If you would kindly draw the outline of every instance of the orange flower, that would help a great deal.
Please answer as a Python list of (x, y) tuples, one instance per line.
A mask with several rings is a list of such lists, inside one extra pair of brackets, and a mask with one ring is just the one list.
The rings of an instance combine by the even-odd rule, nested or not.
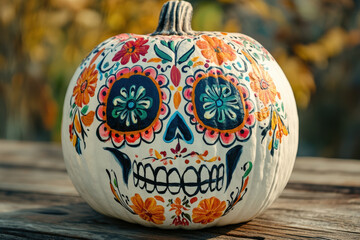
[(231, 47), (223, 41), (222, 40), (215, 37), (211, 37), (204, 35), (202, 37), (205, 41), (201, 40), (197, 41), (196, 44), (201, 50), (202, 48), (201, 52), (204, 57), (208, 59), (212, 62), (218, 65), (220, 65), (228, 61), (232, 61), (236, 59), (236, 55)]
[(179, 197), (178, 196), (175, 200), (175, 202), (170, 205), (171, 207), (169, 211), (176, 210), (175, 213), (178, 216), (180, 216), (181, 212), (182, 214), (182, 210), (188, 211), (186, 210), (189, 210), (185, 208), (181, 203), (181, 201)]
[(257, 64), (253, 58), (247, 53), (243, 50), (242, 52), (250, 62), (252, 66), (253, 72), (250, 72), (249, 75), (251, 81), (250, 86), (253, 91), (257, 94), (259, 98), (264, 104), (268, 104), (269, 102), (274, 103), (276, 95), (280, 95), (277, 91), (274, 83), (271, 77), (268, 73), (262, 66)]
[(93, 97), (94, 95), (97, 82), (97, 75), (98, 71), (94, 69), (96, 68), (94, 64), (87, 68), (86, 67), (80, 76), (77, 81), (77, 83), (73, 90), (73, 95), (75, 98), (75, 103), (81, 108), (83, 104), (86, 105), (90, 102), (90, 97)]
[(213, 197), (210, 198), (201, 200), (198, 206), (199, 207), (194, 208), (192, 212), (193, 212), (192, 218), (194, 223), (198, 223), (207, 224), (212, 222), (216, 219), (220, 217), (223, 213), (226, 207), (226, 203), (225, 201), (219, 202), (221, 201), (217, 198)]
[(164, 207), (156, 204), (156, 200), (153, 198), (147, 198), (144, 202), (139, 194), (134, 194), (136, 195), (131, 198), (131, 200), (134, 205), (130, 205), (130, 206), (134, 211), (137, 214), (143, 219), (147, 221), (152, 222), (156, 224), (162, 224), (165, 219), (164, 212)]

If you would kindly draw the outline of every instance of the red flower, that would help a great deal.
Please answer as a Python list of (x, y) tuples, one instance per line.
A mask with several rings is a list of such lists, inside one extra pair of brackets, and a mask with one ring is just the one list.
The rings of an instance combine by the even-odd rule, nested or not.
[(140, 59), (140, 55), (144, 56), (148, 51), (149, 47), (149, 45), (144, 45), (149, 41), (142, 38), (140, 38), (135, 41), (129, 41), (124, 44), (120, 51), (116, 53), (112, 60), (113, 61), (117, 61), (121, 59), (121, 64), (124, 65), (128, 63), (131, 56), (132, 63), (137, 63)]

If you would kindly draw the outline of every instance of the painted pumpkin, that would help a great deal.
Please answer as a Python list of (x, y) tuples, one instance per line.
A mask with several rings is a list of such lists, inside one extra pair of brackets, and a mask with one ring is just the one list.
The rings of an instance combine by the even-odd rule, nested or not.
[(151, 35), (120, 34), (101, 43), (86, 57), (76, 71), (70, 83), (65, 100), (62, 125), (62, 145), (68, 173), (80, 195), (98, 212), (133, 223), (164, 228), (182, 228), (193, 229), (230, 224), (248, 221), (261, 213), (278, 197), (289, 179), (296, 155), (298, 142), (298, 119), (296, 106), (290, 85), (274, 58), (257, 42), (244, 34), (217, 32), (196, 32), (191, 30), (190, 24), (192, 8), (189, 3), (182, 1), (170, 1), (163, 6), (157, 30)]

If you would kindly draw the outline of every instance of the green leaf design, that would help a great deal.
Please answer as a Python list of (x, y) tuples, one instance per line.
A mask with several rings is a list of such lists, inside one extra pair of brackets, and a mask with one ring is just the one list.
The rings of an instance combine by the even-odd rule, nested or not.
[(70, 118), (72, 118), (73, 114), (73, 110), (71, 110), (70, 113)]
[(169, 41), (168, 43), (168, 47), (174, 52), (175, 52), (175, 48), (174, 41)]
[(168, 46), (165, 40), (161, 40), (160, 42), (163, 46), (168, 47)]
[(170, 61), (172, 61), (172, 57), (170, 56), (166, 53), (158, 48), (158, 47), (155, 43), (154, 48), (154, 50), (157, 56), (162, 59), (166, 61), (172, 62)]
[(260, 60), (259, 57), (257, 53), (254, 53), (254, 57), (258, 59), (259, 60)]
[(76, 103), (73, 103), (72, 106), (73, 109), (76, 105)]
[(194, 65), (192, 64), (194, 63), (190, 60), (187, 65), (190, 66)]
[(188, 50), (185, 54), (182, 55), (178, 61), (179, 64), (181, 64), (188, 60), (190, 56), (195, 50), (195, 46), (192, 46), (192, 48)]
[(88, 105), (85, 105), (82, 109), (81, 111), (82, 115), (86, 115), (87, 111), (89, 107)]
[(252, 169), (252, 162), (248, 162), (245, 164), (247, 169), (246, 170), (242, 178), (244, 179), (248, 176)]
[(284, 113), (284, 105), (282, 101), (281, 108)]
[(114, 184), (117, 188), (118, 186), (117, 181), (115, 177), (114, 182)]
[(183, 213), (186, 218), (191, 222), (191, 218), (189, 214), (187, 213)]

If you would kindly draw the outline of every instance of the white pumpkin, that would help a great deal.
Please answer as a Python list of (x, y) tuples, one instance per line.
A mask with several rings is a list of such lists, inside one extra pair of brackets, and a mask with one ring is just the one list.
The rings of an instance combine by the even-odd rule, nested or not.
[(265, 210), (280, 194), (289, 179), (295, 159), (298, 145), (298, 119), (296, 105), (291, 88), (281, 69), (270, 54), (255, 40), (242, 34), (215, 32), (195, 32), (191, 30), (190, 23), (192, 9), (189, 3), (182, 1), (170, 1), (163, 6), (157, 31), (151, 35), (120, 34), (101, 43), (86, 57), (76, 71), (69, 85), (64, 104), (62, 124), (62, 142), (64, 157), (69, 175), (75, 187), (88, 204), (98, 212), (133, 223), (164, 228), (180, 228), (193, 229), (239, 223), (250, 220)]

